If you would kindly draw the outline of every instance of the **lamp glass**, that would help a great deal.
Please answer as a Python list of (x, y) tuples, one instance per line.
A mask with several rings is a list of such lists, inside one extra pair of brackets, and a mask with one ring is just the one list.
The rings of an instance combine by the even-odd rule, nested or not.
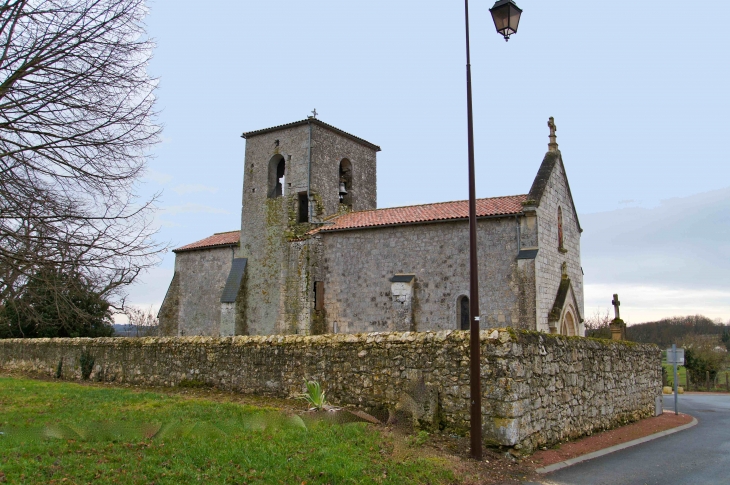
[(513, 34), (517, 32), (518, 27), (522, 11), (512, 0), (498, 0), (492, 8), (490, 9), (497, 32), (503, 35), (507, 39)]

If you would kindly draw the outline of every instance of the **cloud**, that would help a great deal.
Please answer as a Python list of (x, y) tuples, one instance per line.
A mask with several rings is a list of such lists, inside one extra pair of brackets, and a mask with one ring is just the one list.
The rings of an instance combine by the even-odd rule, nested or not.
[(592, 297), (590, 291), (600, 291), (602, 306), (610, 306), (610, 296), (621, 288), (626, 288), (620, 298), (630, 306), (635, 302), (636, 315), (651, 319), (690, 313), (700, 313), (715, 317), (730, 317), (730, 277), (730, 209), (730, 187), (687, 197), (664, 200), (655, 208), (626, 208), (608, 212), (580, 215), (584, 232), (581, 239), (581, 253), (586, 285), (586, 314), (591, 315)]
[(212, 187), (196, 184), (182, 184), (171, 189), (180, 195), (203, 192), (216, 193), (219, 189), (216, 187)]
[(180, 224), (175, 222), (159, 219), (157, 221), (159, 226), (162, 227), (169, 228), (180, 227), (184, 227)]
[(145, 181), (150, 181), (155, 182), (161, 185), (166, 184), (173, 179), (173, 176), (169, 174), (161, 172), (151, 169), (147, 169), (144, 174), (143, 179)]
[(603, 315), (607, 312), (613, 317), (613, 310), (611, 305), (613, 293), (618, 293), (621, 304), (620, 308), (621, 318), (630, 324), (657, 320), (666, 317), (701, 314), (712, 319), (720, 319), (727, 322), (730, 317), (730, 290), (719, 289), (715, 290), (697, 290), (690, 288), (682, 288), (662, 286), (610, 284), (586, 284), (585, 293), (586, 319), (594, 316), (596, 312)]
[(198, 213), (221, 214), (229, 214), (229, 212), (218, 208), (197, 204), (188, 203), (181, 205), (163, 207), (157, 214), (177, 215), (181, 214)]

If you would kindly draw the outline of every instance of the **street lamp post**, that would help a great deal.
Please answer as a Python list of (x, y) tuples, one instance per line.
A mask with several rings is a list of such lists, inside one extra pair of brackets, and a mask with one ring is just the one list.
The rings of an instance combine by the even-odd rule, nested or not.
[[(480, 357), (480, 339), (477, 246), (474, 153), (472, 100), (469, 30), (468, 0), (465, 0), (467, 99), (468, 131), (469, 211), (470, 282), (470, 394), (471, 456), (477, 460), (482, 460), (482, 425), (481, 402)], [(507, 41), (510, 35), (516, 33), (522, 11), (512, 0), (498, 0), (490, 10), (497, 30)]]

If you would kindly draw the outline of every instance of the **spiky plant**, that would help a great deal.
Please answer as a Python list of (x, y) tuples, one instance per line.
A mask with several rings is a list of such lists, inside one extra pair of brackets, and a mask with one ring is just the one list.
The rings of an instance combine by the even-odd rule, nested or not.
[(320, 384), (316, 381), (305, 381), (306, 391), (297, 397), (304, 400), (310, 405), (311, 409), (322, 410), (327, 404), (325, 397), (325, 393), (322, 389)]

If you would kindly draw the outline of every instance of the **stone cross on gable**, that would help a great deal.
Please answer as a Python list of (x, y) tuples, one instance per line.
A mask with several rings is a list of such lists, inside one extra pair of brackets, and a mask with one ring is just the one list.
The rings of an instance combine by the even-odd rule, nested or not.
[(554, 121), (554, 117), (550, 117), (548, 123), (547, 123), (550, 130), (550, 134), (549, 137), (550, 141), (549, 145), (549, 151), (554, 152), (558, 151), (558, 145), (556, 139), (556, 133), (557, 129), (556, 125)]
[(620, 319), (620, 315), (619, 310), (620, 302), (617, 293), (613, 295), (612, 305), (614, 306), (615, 314), (615, 320), (619, 320)]
[(318, 114), (316, 110), (316, 107), (312, 112), (312, 117), (316, 119), (316, 118)]

